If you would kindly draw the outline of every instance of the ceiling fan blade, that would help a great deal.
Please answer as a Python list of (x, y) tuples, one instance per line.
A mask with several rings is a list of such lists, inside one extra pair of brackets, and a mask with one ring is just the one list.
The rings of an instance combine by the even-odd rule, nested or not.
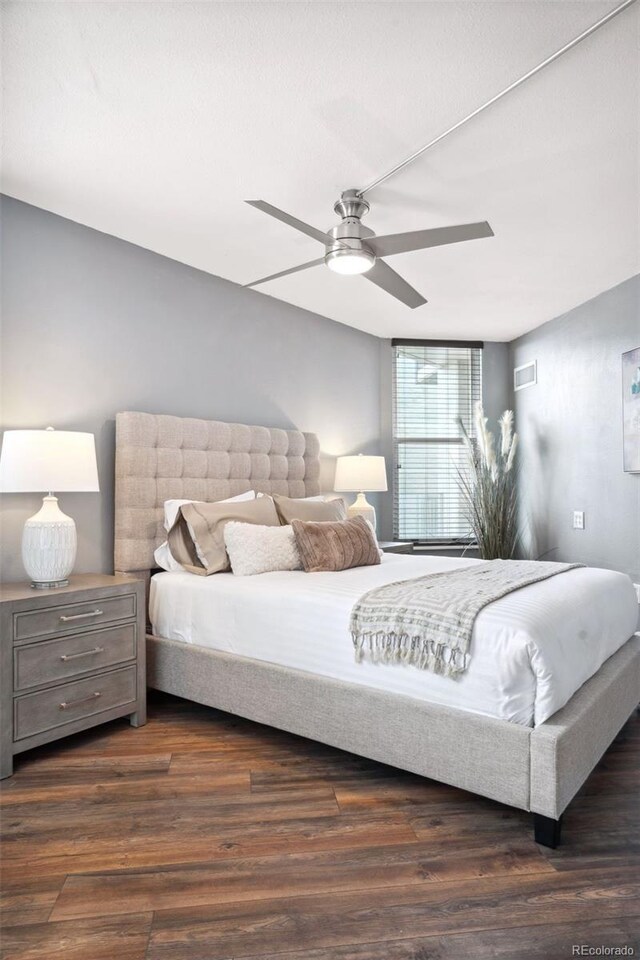
[(320, 258), (274, 274), (260, 279), (244, 285), (246, 287), (253, 287), (266, 282), (272, 280), (310, 268), (324, 263), (324, 257)]
[(255, 208), (275, 218), (325, 245), (340, 242), (334, 240), (330, 235), (323, 232), (290, 215), (276, 207), (264, 201), (258, 200), (246, 200), (245, 202)]
[(397, 273), (382, 260), (376, 260), (375, 266), (366, 272), (363, 276), (411, 308), (419, 307), (428, 301), (412, 287)]
[(494, 232), (487, 221), (475, 223), (382, 236), (367, 239), (367, 243), (374, 251), (377, 256), (384, 257), (406, 252), (481, 238), (493, 236)]

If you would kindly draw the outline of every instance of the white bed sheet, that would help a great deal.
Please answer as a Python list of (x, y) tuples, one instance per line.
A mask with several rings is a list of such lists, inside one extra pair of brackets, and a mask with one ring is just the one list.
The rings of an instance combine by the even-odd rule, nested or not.
[(356, 663), (348, 625), (352, 605), (367, 591), (380, 585), (479, 562), (472, 560), (385, 554), (380, 565), (330, 573), (278, 572), (249, 577), (219, 574), (205, 578), (184, 572), (159, 573), (151, 581), (150, 617), (155, 635), (363, 685), (522, 724), (540, 724), (562, 707), (585, 681), (635, 632), (639, 608), (630, 578), (613, 571), (581, 567), (518, 590), (487, 606), (476, 619), (471, 642), (471, 664), (459, 680), (445, 678), (411, 666)]

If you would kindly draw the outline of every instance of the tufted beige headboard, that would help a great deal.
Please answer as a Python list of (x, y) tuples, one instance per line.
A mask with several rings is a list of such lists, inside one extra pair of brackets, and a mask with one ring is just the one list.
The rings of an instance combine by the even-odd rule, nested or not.
[(135, 412), (123, 412), (116, 415), (115, 512), (114, 568), (118, 572), (147, 571), (154, 567), (154, 550), (166, 537), (163, 525), (163, 503), (168, 499), (218, 500), (254, 489), (258, 492), (284, 494), (295, 498), (319, 494), (319, 443), (315, 434), (296, 431)]

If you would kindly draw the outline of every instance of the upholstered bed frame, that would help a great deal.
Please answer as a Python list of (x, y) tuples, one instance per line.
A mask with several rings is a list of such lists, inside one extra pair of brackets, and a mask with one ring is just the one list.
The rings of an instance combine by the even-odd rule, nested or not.
[[(640, 698), (640, 637), (632, 637), (554, 716), (534, 729), (283, 667), (151, 635), (147, 637), (148, 682), (151, 687), (263, 723), (446, 783), (534, 813), (536, 841), (553, 847), (559, 842), (561, 815), (637, 705)], [(303, 497), (319, 493), (319, 442), (314, 434), (211, 421), (129, 412), (116, 415), (115, 571), (149, 578), (155, 549), (165, 538), (162, 503), (171, 498), (220, 499), (249, 490)]]

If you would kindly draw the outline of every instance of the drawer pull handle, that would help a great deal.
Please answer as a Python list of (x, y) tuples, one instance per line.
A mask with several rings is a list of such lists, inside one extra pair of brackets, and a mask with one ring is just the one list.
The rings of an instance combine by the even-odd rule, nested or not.
[(96, 647), (96, 648), (80, 652), (70, 655), (61, 655), (60, 658), (63, 662), (65, 662), (73, 660), (87, 656), (96, 655), (104, 652), (104, 648)]
[(91, 695), (74, 701), (64, 702), (60, 703), (60, 709), (64, 710), (89, 702), (93, 701), (101, 696), (101, 692), (96, 691)]
[(103, 615), (103, 611), (99, 609), (90, 612), (68, 616), (62, 614), (59, 619), (61, 622), (65, 622), (76, 621), (82, 619), (94, 617)]

